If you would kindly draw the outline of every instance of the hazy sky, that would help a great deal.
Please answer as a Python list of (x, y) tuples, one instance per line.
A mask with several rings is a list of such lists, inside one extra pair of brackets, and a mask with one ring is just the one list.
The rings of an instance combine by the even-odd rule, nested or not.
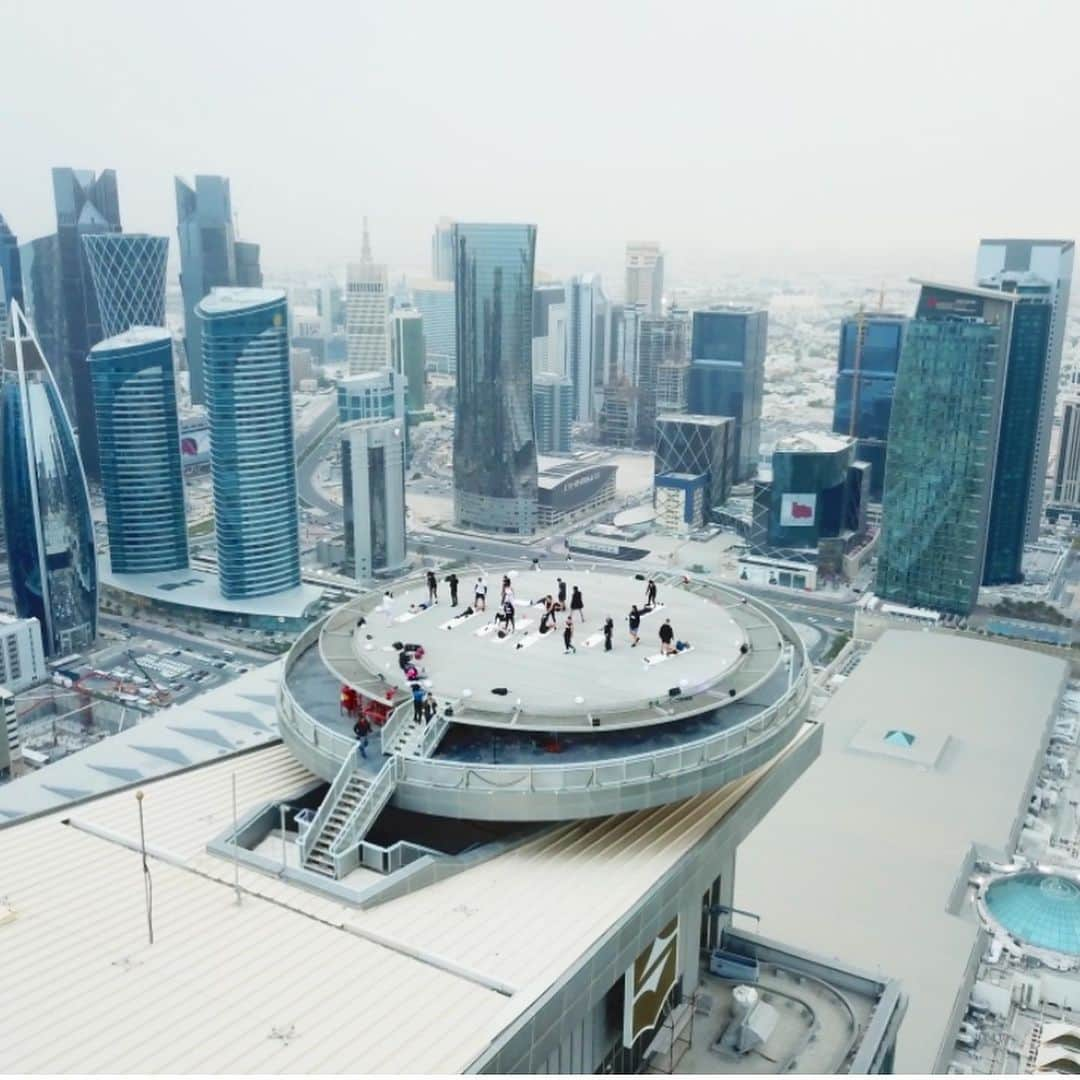
[(538, 265), (548, 270), (618, 268), (628, 238), (662, 241), (673, 278), (718, 271), (852, 266), (921, 272), (951, 258), (968, 273), (980, 234), (1076, 236), (1080, 229), (1080, 100), (1077, 55), (1080, 3), (939, 0), (655, 3), (550, 2), (229, 2), (69, 2), (0, 0), (3, 93), (0, 108), (0, 209), (22, 240), (53, 230), (49, 168), (55, 165), (118, 170), (124, 228), (176, 235), (172, 175), (229, 175), (242, 236), (262, 243), (265, 269), (331, 265), (360, 250), (361, 216), (369, 214), (376, 256), (401, 269), (425, 270), (434, 219), (531, 220), (539, 225)]

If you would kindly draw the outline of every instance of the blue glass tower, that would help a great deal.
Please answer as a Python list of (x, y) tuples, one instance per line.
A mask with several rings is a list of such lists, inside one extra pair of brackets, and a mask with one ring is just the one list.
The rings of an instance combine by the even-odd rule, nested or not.
[(897, 374), (907, 317), (877, 312), (857, 315), (843, 320), (841, 327), (833, 425), (834, 433), (856, 438), (856, 457), (870, 464), (870, 498), (880, 502), (884, 486), (887, 439)]
[(227, 599), (256, 598), (300, 585), (299, 528), (291, 394), (287, 307), (283, 289), (228, 288), (215, 290), (198, 304), (211, 438), (211, 460), (218, 566), (222, 595)]
[(84, 236), (83, 242), (99, 307), (102, 331), (106, 337), (113, 337), (135, 326), (151, 327), (165, 325), (165, 284), (168, 244), (166, 237), (141, 234), (101, 233)]
[(137, 327), (97, 344), (89, 355), (101, 457), (101, 477), (107, 516), (111, 568), (114, 573), (148, 573), (187, 568), (188, 550), (171, 336), (164, 328)]
[(514, 224), (455, 224), (453, 233), (456, 269), (457, 325), (457, 406), (454, 441), (454, 487), (455, 519), (457, 524), (482, 530), (529, 534), (535, 532), (537, 516), (537, 459), (533, 416), (531, 343), (535, 226)]
[(0, 213), (0, 329), (6, 320), (12, 301), (23, 304), (21, 260), (17, 239)]
[(18, 304), (11, 303), (9, 335), (3, 342), (3, 381), (0, 385), (0, 474), (4, 523), (12, 587), (18, 616), (38, 618), (45, 652), (51, 656), (65, 655), (88, 646), (96, 637), (98, 585), (95, 540), (87, 485), (70, 420), (47, 362)]
[(736, 451), (734, 479), (737, 483), (752, 478), (756, 473), (760, 442), (768, 316), (766, 311), (735, 308), (712, 308), (693, 312), (691, 362), (688, 384), (688, 411), (695, 414), (733, 417), (736, 422)]

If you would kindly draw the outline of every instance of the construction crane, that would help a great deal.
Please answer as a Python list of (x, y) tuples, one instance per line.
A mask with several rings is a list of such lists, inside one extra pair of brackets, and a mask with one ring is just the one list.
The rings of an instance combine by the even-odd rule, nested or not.
[(153, 674), (141, 663), (132, 650), (127, 650), (127, 655), (138, 670), (146, 677), (149, 682), (159, 694), (168, 695), (168, 688), (159, 684)]

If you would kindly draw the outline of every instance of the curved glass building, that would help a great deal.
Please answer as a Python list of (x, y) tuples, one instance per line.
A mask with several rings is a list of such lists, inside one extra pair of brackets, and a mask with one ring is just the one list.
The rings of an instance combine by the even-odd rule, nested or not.
[(536, 227), (528, 224), (455, 224), (453, 228), (457, 307), (457, 401), (453, 457), (455, 520), (459, 525), (490, 531), (530, 534), (537, 528), (537, 461), (532, 402), (532, 300)]
[(168, 242), (166, 237), (143, 234), (95, 233), (82, 236), (82, 240), (97, 298), (103, 335), (107, 338), (120, 334), (134, 326), (153, 327), (165, 325), (165, 285)]
[(211, 437), (211, 459), (218, 566), (222, 595), (227, 599), (258, 597), (300, 585), (299, 528), (290, 376), (287, 307), (283, 289), (227, 288), (213, 290), (195, 309), (201, 324), (202, 358)]
[(187, 568), (188, 551), (171, 334), (162, 327), (136, 327), (100, 343), (91, 350), (89, 360), (100, 447), (101, 475), (107, 518), (112, 573), (144, 573)]
[(10, 309), (9, 335), (3, 342), (3, 381), (0, 385), (0, 485), (12, 588), (18, 616), (38, 618), (47, 655), (58, 656), (82, 649), (96, 637), (98, 585), (95, 540), (86, 479), (68, 414), (41, 349), (19, 305), (13, 302)]

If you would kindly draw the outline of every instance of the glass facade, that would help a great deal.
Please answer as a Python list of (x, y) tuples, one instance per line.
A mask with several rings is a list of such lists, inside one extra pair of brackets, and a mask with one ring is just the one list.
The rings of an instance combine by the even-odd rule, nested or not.
[(532, 303), (536, 228), (531, 225), (499, 224), (455, 224), (454, 229), (457, 308), (457, 404), (454, 443), (455, 520), (460, 526), (529, 535), (535, 531), (537, 510), (537, 458), (533, 420), (531, 345)]
[(88, 646), (96, 637), (98, 585), (95, 540), (87, 486), (70, 421), (47, 362), (19, 307), (11, 305), (9, 335), (3, 342), (3, 379), (0, 406), (0, 486), (12, 589), (18, 616), (38, 618), (47, 655), (60, 657)]
[[(656, 423), (658, 408), (660, 371), (687, 364), (690, 358), (691, 324), (689, 311), (673, 310), (664, 317), (643, 317), (639, 324), (638, 371), (637, 386), (638, 390), (637, 431), (636, 445), (651, 450), (656, 444)], [(685, 407), (685, 402), (680, 400), (678, 411)]]
[(564, 298), (566, 314), (565, 368), (574, 388), (574, 419), (585, 423), (593, 417), (593, 388), (597, 381), (596, 370), (602, 359), (602, 348), (596, 332), (598, 319), (605, 303), (599, 275), (586, 274), (570, 278), (565, 285)]
[(856, 458), (870, 463), (870, 498), (879, 502), (883, 494), (887, 440), (897, 373), (907, 318), (899, 315), (871, 313), (843, 319), (841, 327), (833, 422), (834, 433), (856, 438)]
[(534, 421), (538, 452), (544, 454), (569, 454), (571, 447), (572, 420), (574, 404), (574, 389), (571, 380), (567, 377), (547, 372), (535, 374), (533, 387)]
[(342, 428), (341, 450), (346, 568), (360, 582), (380, 573), (399, 569), (407, 561), (405, 515), (405, 425), (400, 419), (351, 423)]
[(103, 341), (90, 350), (90, 364), (101, 455), (101, 478), (107, 516), (111, 568), (114, 573), (144, 573), (187, 568), (188, 549), (171, 335), (166, 329), (137, 328)]
[(339, 421), (342, 425), (356, 421), (402, 419), (405, 415), (406, 384), (403, 376), (389, 369), (345, 377), (338, 383), (337, 390)]
[(1028, 500), (1033, 487), (1032, 482), (1051, 327), (1052, 308), (1049, 284), (1004, 282), (1018, 299), (1014, 309), (989, 523), (983, 585), (1019, 583), (1023, 580), (1022, 563), (1028, 514)]
[(978, 290), (953, 290), (923, 285), (916, 316), (908, 325), (896, 387), (888, 444), (887, 475), (875, 591), (883, 598), (907, 605), (960, 614), (972, 611), (982, 578), (1007, 356), (1012, 303)]
[(703, 513), (705, 522), (711, 520), (714, 508), (723, 504), (729, 496), (733, 477), (735, 445), (735, 423), (733, 418), (695, 415), (659, 416), (655, 421), (656, 443), (654, 462), (655, 475), (676, 474), (706, 477), (703, 493)]
[(196, 305), (215, 288), (232, 286), (257, 287), (262, 285), (258, 244), (237, 242), (235, 238), (229, 179), (220, 176), (202, 175), (195, 177), (194, 188), (177, 177), (175, 181), (180, 259), (180, 281), (184, 304), (185, 322), (185, 345), (193, 404), (206, 402), (201, 341), (202, 325), (195, 312)]
[(107, 337), (113, 337), (135, 326), (152, 327), (165, 325), (165, 283), (168, 246), (168, 238), (143, 234), (103, 233), (82, 237), (100, 312), (102, 333)]
[(393, 313), (391, 345), (394, 371), (406, 378), (406, 406), (409, 411), (421, 411), (425, 408), (426, 392), (426, 349), (422, 316), (418, 311), (411, 309), (400, 309)]
[(0, 337), (4, 336), (11, 303), (16, 301), (21, 307), (23, 303), (21, 258), (17, 239), (0, 213)]
[(412, 302), (422, 316), (427, 354), (426, 358), (428, 370), (451, 375), (456, 372), (456, 308), (453, 282), (434, 281), (423, 284), (412, 284), (411, 289)]
[(297, 586), (300, 582), (298, 513), (286, 299), (282, 289), (217, 289), (197, 305), (196, 314), (200, 320), (207, 403), (211, 435), (211, 464), (219, 579), (223, 597), (229, 599), (262, 596)]
[(688, 382), (688, 409), (691, 413), (733, 417), (736, 422), (736, 448), (735, 483), (752, 478), (756, 472), (760, 446), (762, 405), (767, 334), (767, 311), (716, 308), (693, 312), (691, 351), (692, 362)]

